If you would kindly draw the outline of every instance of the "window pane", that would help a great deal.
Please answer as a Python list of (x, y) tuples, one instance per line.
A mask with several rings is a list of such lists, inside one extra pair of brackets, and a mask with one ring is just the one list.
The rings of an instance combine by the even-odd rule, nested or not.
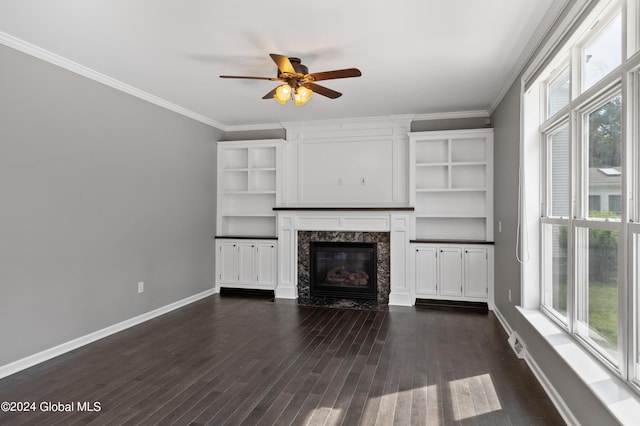
[(615, 363), (618, 358), (618, 281), (617, 276), (618, 232), (605, 230), (580, 228), (577, 245), (578, 267), (578, 325), (575, 331), (596, 346)]
[(567, 256), (567, 235), (568, 227), (561, 225), (544, 224), (544, 269), (544, 283), (545, 289), (544, 304), (555, 311), (566, 320), (567, 312), (567, 273), (568, 269)]
[(550, 215), (556, 217), (569, 217), (570, 196), (569, 192), (570, 186), (569, 178), (570, 170), (569, 147), (569, 131), (567, 126), (561, 130), (549, 136), (550, 152), (550, 176), (548, 176), (550, 183), (549, 187), (551, 192), (550, 202), (551, 204)]
[(547, 111), (547, 117), (550, 117), (559, 111), (569, 103), (570, 93), (570, 78), (569, 69), (567, 66), (558, 76), (549, 83), (548, 88)]
[(621, 15), (619, 12), (593, 39), (584, 46), (582, 54), (583, 78), (582, 90), (586, 90), (605, 76), (615, 68), (621, 64), (621, 42), (622, 38), (621, 25)]
[(588, 166), (589, 166), (587, 187), (589, 203), (588, 217), (593, 218), (620, 218), (620, 209), (612, 210), (609, 205), (602, 202), (601, 197), (607, 198), (613, 195), (621, 198), (622, 192), (621, 145), (621, 96), (619, 95), (614, 98), (588, 115), (589, 136)]

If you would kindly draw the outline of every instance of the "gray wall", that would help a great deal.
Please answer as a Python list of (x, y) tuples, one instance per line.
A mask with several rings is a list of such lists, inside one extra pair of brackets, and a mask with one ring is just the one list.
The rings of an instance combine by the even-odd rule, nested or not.
[[(521, 315), (515, 308), (521, 301), (520, 265), (516, 258), (515, 249), (517, 234), (518, 210), (518, 178), (520, 127), (520, 80), (518, 79), (511, 87), (493, 114), (492, 119), (494, 126), (494, 175), (495, 249), (495, 301), (496, 307), (508, 322), (510, 327), (520, 336), (527, 346), (527, 351), (553, 386), (561, 395), (568, 407), (582, 425), (611, 425), (617, 423), (608, 411), (597, 400), (593, 394), (557, 354), (557, 353)], [(502, 233), (497, 232), (497, 222), (502, 220)], [(511, 290), (512, 302), (508, 300), (508, 290)]]
[(270, 139), (286, 139), (286, 132), (284, 128), (282, 129), (259, 130), (251, 131), (241, 131), (225, 132), (220, 140), (230, 141), (247, 140)]
[[(222, 134), (212, 128), (37, 59), (0, 45), (0, 348), (0, 366), (212, 288), (214, 284), (214, 241), (215, 227), (216, 141)], [(145, 293), (137, 294), (137, 281), (145, 281)]]
[(480, 117), (474, 117), (470, 118), (443, 119), (433, 120), (413, 121), (411, 124), (411, 132), (430, 131), (454, 130), (469, 129), (476, 129), (480, 128), (491, 127), (491, 125), (486, 125), (485, 122), (486, 118)]
[[(520, 127), (520, 86), (519, 81), (512, 85), (495, 111), (492, 117), (494, 125), (494, 223), (495, 281), (494, 294), (496, 306), (510, 324), (514, 323), (516, 313), (515, 306), (520, 304), (521, 297), (520, 274), (520, 265), (516, 257), (515, 247), (517, 238), (518, 208), (518, 191)], [(502, 232), (498, 232), (498, 222), (502, 222)], [(508, 293), (511, 289), (512, 302), (508, 301)]]

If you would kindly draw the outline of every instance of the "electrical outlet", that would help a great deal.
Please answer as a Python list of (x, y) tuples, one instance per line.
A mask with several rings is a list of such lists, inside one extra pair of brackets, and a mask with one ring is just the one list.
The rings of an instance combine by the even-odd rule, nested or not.
[(144, 291), (144, 282), (138, 282), (138, 293), (143, 293)]

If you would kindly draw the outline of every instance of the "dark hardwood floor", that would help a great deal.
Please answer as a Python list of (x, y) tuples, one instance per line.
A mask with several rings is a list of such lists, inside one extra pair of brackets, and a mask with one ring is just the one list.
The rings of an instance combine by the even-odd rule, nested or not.
[[(493, 314), (422, 308), (397, 308), (386, 311), (364, 311), (306, 307), (286, 302), (272, 302), (263, 298), (216, 295), (99, 341), (9, 377), (0, 380), (0, 401), (36, 402), (35, 412), (0, 413), (0, 424), (66, 425), (79, 424), (154, 424), (337, 425), (406, 425), (439, 424), (490, 425), (565, 424), (524, 362), (517, 359), (507, 344), (506, 335)], [(73, 412), (51, 412), (47, 403), (72, 403)], [(77, 402), (99, 403), (99, 411), (79, 412)]]

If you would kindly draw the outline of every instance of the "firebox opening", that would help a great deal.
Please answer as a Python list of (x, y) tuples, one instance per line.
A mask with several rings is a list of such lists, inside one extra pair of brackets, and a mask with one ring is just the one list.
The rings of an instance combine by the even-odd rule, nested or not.
[(377, 300), (377, 281), (376, 277), (377, 251), (375, 243), (346, 242), (335, 242), (313, 241), (310, 248), (311, 259), (310, 264), (310, 292), (312, 296), (373, 300)]

